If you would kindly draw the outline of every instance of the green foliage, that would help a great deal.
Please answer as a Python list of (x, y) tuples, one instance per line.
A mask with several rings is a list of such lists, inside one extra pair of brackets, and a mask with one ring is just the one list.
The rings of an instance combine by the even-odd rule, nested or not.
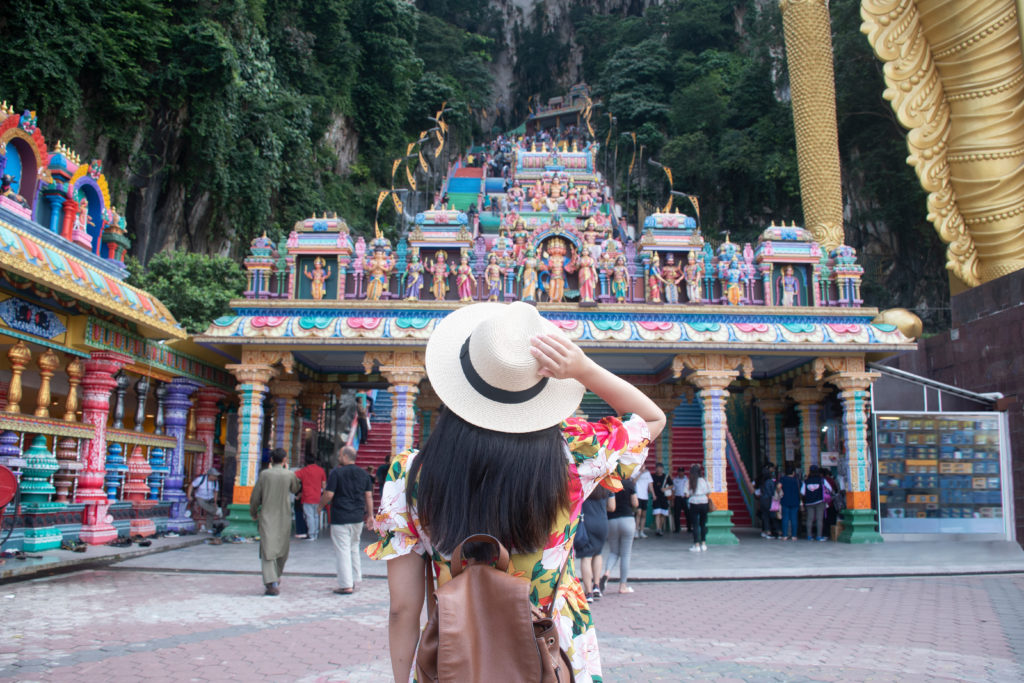
[(143, 268), (136, 258), (129, 261), (130, 275), (127, 282), (151, 293), (164, 303), (184, 329), (193, 334), (204, 332), (213, 320), (230, 312), (229, 301), (240, 296), (246, 285), (246, 276), (241, 266), (229, 257), (209, 256), (183, 251), (160, 252)]

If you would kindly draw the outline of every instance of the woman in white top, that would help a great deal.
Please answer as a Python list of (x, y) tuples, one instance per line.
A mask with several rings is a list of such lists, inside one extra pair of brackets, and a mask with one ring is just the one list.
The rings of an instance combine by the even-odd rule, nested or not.
[(708, 495), (711, 491), (710, 486), (703, 476), (704, 472), (701, 464), (695, 464), (691, 466), (689, 475), (687, 479), (686, 493), (689, 504), (690, 527), (692, 531), (694, 543), (689, 550), (694, 552), (706, 551), (707, 519), (709, 506), (708, 501)]

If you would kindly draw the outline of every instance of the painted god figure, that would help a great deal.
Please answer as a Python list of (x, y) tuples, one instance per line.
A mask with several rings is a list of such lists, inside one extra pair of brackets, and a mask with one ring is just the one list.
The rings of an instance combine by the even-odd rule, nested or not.
[(488, 301), (496, 302), (501, 300), (501, 287), (504, 270), (499, 263), (497, 254), (491, 253), (488, 258), (488, 264), (485, 269), (484, 275), (484, 279), (488, 289)]
[(688, 262), (683, 271), (683, 276), (686, 282), (686, 287), (687, 299), (689, 303), (697, 303), (701, 302), (701, 281), (704, 275), (703, 262), (697, 259), (696, 252), (690, 251), (688, 257)]
[(783, 270), (783, 276), (780, 280), (782, 292), (781, 302), (783, 306), (790, 306), (799, 305), (799, 281), (794, 273), (794, 269), (792, 265), (786, 265)]
[(661, 303), (661, 285), (662, 279), (660, 261), (659, 255), (655, 252), (648, 267), (647, 286), (647, 303)]
[(24, 197), (13, 190), (13, 186), (14, 178), (10, 175), (4, 174), (2, 178), (2, 183), (0, 183), (0, 195), (16, 203), (25, 208), (29, 208), (28, 202), (24, 198)]
[(421, 290), (424, 283), (424, 265), (420, 262), (418, 251), (413, 251), (410, 262), (407, 266), (406, 291), (406, 300), (413, 301), (419, 299)]
[(535, 302), (538, 282), (538, 270), (539, 263), (532, 246), (527, 249), (525, 256), (519, 267), (516, 280), (520, 282), (521, 286), (521, 292), (520, 299), (525, 302)]
[(591, 303), (595, 302), (595, 298), (598, 278), (595, 259), (588, 250), (584, 249), (579, 255), (578, 268), (580, 303)]
[(577, 211), (579, 208), (579, 201), (578, 192), (576, 188), (570, 185), (565, 202), (567, 211)]
[(742, 278), (742, 269), (738, 256), (734, 253), (728, 265), (727, 276), (726, 297), (729, 305), (740, 305), (743, 294), (743, 290), (741, 282)]
[(522, 219), (516, 219), (513, 235), (513, 257), (516, 262), (520, 261), (524, 254), (528, 244), (530, 233)]
[(311, 297), (315, 300), (322, 300), (326, 294), (326, 281), (331, 277), (331, 271), (330, 267), (326, 267), (326, 261), (321, 257), (317, 257), (314, 261), (312, 273), (308, 268), (304, 268), (304, 274), (311, 282)]
[(473, 290), (476, 286), (477, 282), (472, 272), (472, 268), (469, 264), (469, 259), (467, 255), (463, 255), (460, 261), (460, 265), (455, 269), (456, 277), (456, 283), (460, 301), (463, 302), (469, 302), (473, 301)]
[(445, 253), (442, 251), (438, 251), (430, 270), (433, 279), (431, 289), (436, 301), (444, 300), (448, 290), (447, 277), (449, 273), (449, 267), (445, 259)]
[(661, 281), (665, 287), (665, 299), (667, 303), (674, 304), (678, 304), (678, 285), (684, 278), (684, 273), (676, 263), (674, 255), (670, 253), (666, 259), (666, 264), (661, 271)]
[(551, 240), (550, 251), (543, 253), (548, 262), (541, 267), (549, 272), (548, 293), (550, 302), (562, 302), (564, 297), (565, 273), (567, 260), (564, 242), (560, 239)]
[(611, 273), (611, 283), (612, 291), (617, 303), (625, 303), (629, 288), (630, 280), (626, 263), (625, 257), (620, 255), (616, 259), (615, 263)]
[(89, 201), (83, 197), (79, 201), (79, 207), (74, 220), (72, 230), (72, 240), (87, 248), (91, 248), (91, 239), (88, 233), (88, 226), (95, 224), (88, 212)]
[(392, 264), (382, 249), (376, 249), (370, 261), (366, 265), (365, 270), (369, 277), (366, 289), (366, 299), (372, 301), (377, 301), (381, 299), (387, 288), (387, 282), (392, 268)]

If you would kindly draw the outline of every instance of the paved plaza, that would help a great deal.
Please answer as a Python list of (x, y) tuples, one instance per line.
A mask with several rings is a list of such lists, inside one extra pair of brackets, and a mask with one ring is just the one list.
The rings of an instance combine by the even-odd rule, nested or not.
[[(200, 545), (134, 558), (105, 567), (0, 585), (0, 681), (388, 681), (391, 673), (386, 644), (387, 594), (383, 578), (367, 578), (354, 596), (335, 596), (329, 544), (295, 541), (279, 598), (262, 597), (254, 544)], [(633, 595), (610, 594), (593, 605), (607, 681), (1024, 681), (1024, 573), (998, 574), (730, 580), (637, 580)], [(722, 562), (726, 551), (718, 548), (696, 558), (685, 552), (682, 538), (639, 541), (637, 569), (658, 574), (657, 562)], [(815, 552), (846, 552), (833, 544), (796, 543), (790, 552), (768, 544), (755, 551), (749, 542), (747, 553), (792, 552), (791, 560)], [(366, 575), (381, 574), (379, 565), (365, 561)]]

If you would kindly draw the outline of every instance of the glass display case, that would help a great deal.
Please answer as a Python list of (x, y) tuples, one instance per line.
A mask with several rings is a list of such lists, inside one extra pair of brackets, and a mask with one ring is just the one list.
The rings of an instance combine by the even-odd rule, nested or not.
[(1002, 440), (1000, 413), (875, 413), (874, 425), (877, 459), (878, 501), (882, 533), (980, 533), (1001, 534), (1005, 532), (1004, 518)]

